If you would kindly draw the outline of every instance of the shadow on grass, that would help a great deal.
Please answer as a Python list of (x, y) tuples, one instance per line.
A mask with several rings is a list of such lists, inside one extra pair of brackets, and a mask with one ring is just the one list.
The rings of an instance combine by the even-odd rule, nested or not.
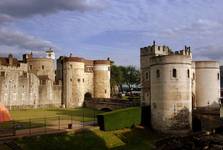
[[(109, 149), (107, 144), (106, 146), (106, 141), (101, 134), (105, 134), (103, 132), (99, 131), (97, 131), (101, 133), (97, 134), (94, 130), (84, 129), (82, 129), (71, 134), (62, 134), (46, 135), (26, 138), (20, 139), (16, 142), (25, 150), (72, 150), (77, 150), (75, 149), (82, 150), (149, 150), (153, 148), (154, 141), (161, 137), (157, 134), (149, 130), (147, 130), (140, 128), (133, 128), (135, 129), (125, 131), (125, 129), (111, 132), (112, 133), (120, 139), (124, 144), (121, 146), (110, 148)], [(108, 137), (110, 138), (106, 140), (113, 141), (112, 137)]]
[(158, 134), (154, 132), (149, 129), (138, 128), (134, 128), (129, 131), (130, 132), (125, 132), (120, 134), (116, 134), (125, 144), (125, 145), (113, 148), (112, 150), (149, 150), (154, 148), (154, 144), (156, 140), (162, 137), (163, 135)]
[(93, 132), (87, 129), (83, 129), (81, 130), (74, 133), (76, 134), (67, 134), (47, 135), (32, 137), (20, 139), (16, 142), (25, 150), (77, 150), (75, 149), (82, 150), (105, 150), (109, 149), (107, 148), (105, 143), (104, 140), (99, 137)]

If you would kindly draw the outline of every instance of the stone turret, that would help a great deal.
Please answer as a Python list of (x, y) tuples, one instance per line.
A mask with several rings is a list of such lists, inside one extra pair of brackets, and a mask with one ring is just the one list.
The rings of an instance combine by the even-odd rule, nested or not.
[(168, 132), (175, 133), (180, 130), (183, 131), (189, 131), (192, 126), (192, 109), (200, 108), (219, 107), (218, 102), (220, 95), (220, 80), (219, 63), (215, 61), (192, 61), (192, 53), (190, 47), (185, 46), (183, 50), (177, 51), (173, 51), (166, 46), (157, 46), (154, 41), (152, 46), (145, 47), (140, 49), (141, 72), (142, 90), (141, 99), (143, 104), (148, 105), (151, 109), (151, 122), (152, 126), (155, 130), (159, 130), (164, 132)]
[(82, 58), (76, 57), (65, 57), (63, 60), (63, 100), (66, 107), (79, 107), (83, 105), (84, 99), (84, 63)]
[(25, 55), (28, 56), (25, 60), (27, 62), (28, 66), (29, 73), (30, 72), (31, 72), (38, 76), (48, 76), (48, 78), (54, 82), (55, 80), (55, 73), (54, 60), (50, 58), (36, 58), (31, 55)]
[(110, 61), (108, 60), (95, 60), (94, 63), (94, 94), (95, 98), (110, 98)]
[[(58, 79), (62, 79), (63, 85), (63, 104), (65, 104), (67, 108), (68, 107), (78, 107), (83, 106), (84, 101), (85, 97), (85, 94), (89, 94), (93, 97), (98, 98), (110, 98), (110, 61), (108, 60), (89, 60), (82, 58), (69, 56), (71, 57), (61, 57), (57, 62), (60, 64), (58, 70), (57, 68), (58, 72), (57, 74), (61, 77), (57, 77)], [(62, 78), (61, 76), (62, 73)]]

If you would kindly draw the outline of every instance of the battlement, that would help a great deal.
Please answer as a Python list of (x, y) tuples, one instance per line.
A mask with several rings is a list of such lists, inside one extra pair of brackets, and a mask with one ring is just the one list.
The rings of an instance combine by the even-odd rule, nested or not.
[(153, 43), (153, 45), (149, 45), (148, 47), (141, 48), (140, 51), (140, 55), (143, 56), (147, 56), (151, 55), (152, 56), (167, 55), (173, 51), (167, 46), (163, 45), (162, 46), (158, 45), (155, 44), (155, 40)]
[(20, 62), (15, 58), (14, 58), (12, 54), (8, 54), (10, 55), (7, 57), (0, 57), (0, 65), (5, 66), (16, 67), (20, 67)]
[(111, 61), (109, 60), (89, 60), (84, 58), (78, 57), (73, 57), (69, 56), (71, 57), (60, 57), (59, 60), (61, 60), (66, 63), (67, 62), (79, 62), (83, 63), (87, 66), (101, 65), (103, 64), (110, 65), (111, 63)]
[(171, 54), (174, 55), (172, 54), (179, 55), (183, 55), (192, 57), (192, 53), (190, 49), (190, 47), (184, 46), (186, 47), (182, 50), (176, 51), (173, 53), (173, 52), (169, 54)]
[(177, 51), (172, 51), (172, 49), (171, 49), (167, 46), (163, 45), (163, 46), (156, 45), (155, 42), (154, 40), (153, 45), (149, 45), (148, 47), (141, 48), (140, 51), (140, 55), (143, 56), (155, 56), (170, 55), (183, 55), (192, 57), (192, 53), (190, 49), (190, 47), (185, 46), (185, 48), (181, 50)]

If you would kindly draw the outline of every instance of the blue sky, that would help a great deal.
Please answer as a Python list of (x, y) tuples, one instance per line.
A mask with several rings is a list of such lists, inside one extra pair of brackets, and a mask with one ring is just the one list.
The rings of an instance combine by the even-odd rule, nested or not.
[(57, 56), (73, 54), (73, 56), (79, 56), (94, 59), (105, 59), (109, 57), (119, 65), (134, 65), (139, 66), (139, 49), (152, 43), (155, 39), (158, 44), (170, 46), (173, 50), (180, 50), (186, 45), (191, 46), (194, 59), (198, 60), (203, 59), (207, 60), (211, 59), (223, 61), (223, 10), (222, 8), (223, 4), (222, 0), (124, 0), (26, 0), (0, 0), (0, 54), (14, 53), (18, 56), (31, 50), (37, 53), (53, 46)]

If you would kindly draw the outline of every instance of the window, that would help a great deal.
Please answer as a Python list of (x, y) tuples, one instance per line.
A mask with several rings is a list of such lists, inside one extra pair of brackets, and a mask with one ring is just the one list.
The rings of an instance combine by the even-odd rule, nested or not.
[(72, 69), (72, 64), (70, 64), (70, 68)]
[(5, 76), (5, 72), (1, 72), (1, 77), (4, 77)]
[(84, 78), (82, 80), (84, 83)]
[(158, 46), (158, 50), (160, 50), (160, 46)]
[(111, 71), (111, 67), (108, 67), (108, 71)]
[(70, 81), (72, 81), (72, 78), (70, 78)]
[(172, 75), (175, 79), (177, 76), (177, 70), (175, 69), (173, 69), (172, 74)]
[(44, 70), (44, 65), (42, 65), (42, 70)]
[(160, 70), (157, 70), (156, 73), (156, 77), (159, 78), (160, 76)]
[(105, 93), (106, 95), (107, 91), (105, 88)]
[(40, 80), (40, 84), (42, 85), (46, 85), (46, 80)]
[(219, 73), (217, 74), (218, 80), (220, 80), (220, 74)]
[(27, 77), (27, 72), (23, 72), (23, 76), (26, 77)]
[(188, 78), (190, 78), (190, 70), (188, 68), (187, 73)]
[(156, 103), (153, 103), (153, 108), (156, 109), (157, 107)]
[(78, 79), (78, 83), (79, 82), (82, 80)]
[(145, 75), (146, 80), (150, 79), (149, 78), (149, 73), (147, 71)]
[(195, 80), (195, 73), (193, 73), (193, 80)]
[(30, 70), (32, 70), (32, 65), (28, 66), (30, 67)]

